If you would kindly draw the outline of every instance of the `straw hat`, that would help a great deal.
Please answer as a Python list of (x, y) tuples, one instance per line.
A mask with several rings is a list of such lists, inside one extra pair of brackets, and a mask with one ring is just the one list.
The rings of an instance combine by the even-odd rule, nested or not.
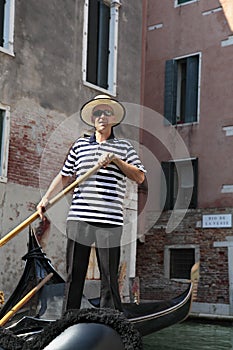
[(81, 118), (84, 122), (90, 126), (94, 126), (94, 124), (92, 120), (92, 112), (95, 107), (99, 105), (105, 104), (111, 107), (114, 113), (115, 119), (116, 117), (116, 122), (112, 125), (114, 126), (118, 125), (124, 119), (125, 115), (125, 109), (121, 103), (107, 95), (98, 95), (91, 100), (83, 105), (81, 109)]

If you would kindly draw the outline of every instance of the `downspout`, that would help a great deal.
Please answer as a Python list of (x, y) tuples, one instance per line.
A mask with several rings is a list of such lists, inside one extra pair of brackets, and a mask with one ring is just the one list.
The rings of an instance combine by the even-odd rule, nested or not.
[(110, 13), (111, 21), (109, 37), (109, 47), (114, 49), (110, 51), (109, 56), (108, 71), (111, 72), (112, 70), (112, 74), (109, 74), (108, 83), (108, 85), (114, 96), (116, 96), (116, 89), (117, 67), (117, 63), (118, 41), (118, 31), (119, 13), (119, 9), (122, 3), (118, 0), (111, 0), (110, 7)]

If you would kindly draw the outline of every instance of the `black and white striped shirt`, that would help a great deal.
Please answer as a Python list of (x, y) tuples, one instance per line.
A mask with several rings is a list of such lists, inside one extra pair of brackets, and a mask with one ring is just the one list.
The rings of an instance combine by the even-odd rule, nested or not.
[[(106, 168), (102, 168), (95, 174), (90, 177), (83, 183), (76, 187), (74, 191), (73, 198), (67, 220), (77, 220), (89, 222), (107, 223), (117, 225), (123, 225), (123, 204), (126, 188), (126, 177), (123, 173), (114, 163), (110, 163)], [(139, 168), (141, 171), (146, 172), (136, 152), (129, 141), (122, 139), (118, 139), (112, 134), (107, 141), (100, 143), (96, 142), (95, 133), (93, 135), (79, 138), (74, 144), (67, 157), (60, 173), (64, 176), (72, 176), (75, 174), (77, 178), (85, 173), (96, 164), (101, 156), (107, 152), (111, 152), (126, 162)]]

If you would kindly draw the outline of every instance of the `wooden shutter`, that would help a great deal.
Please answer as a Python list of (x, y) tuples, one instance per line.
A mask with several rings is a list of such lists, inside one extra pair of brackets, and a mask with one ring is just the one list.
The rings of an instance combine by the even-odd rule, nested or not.
[(3, 46), (4, 44), (4, 17), (5, 13), (4, 15), (5, 0), (0, 0), (0, 46)]
[(172, 124), (176, 124), (176, 110), (177, 88), (177, 64), (175, 60), (168, 60), (167, 62), (166, 60), (165, 73), (165, 87), (164, 108), (164, 112), (165, 122), (168, 121)]
[(97, 74), (98, 52), (98, 36), (99, 18), (98, 14), (99, 4), (97, 0), (89, 0), (88, 26), (88, 33), (87, 54), (87, 78), (86, 78), (88, 82), (95, 84), (97, 83)]
[(192, 160), (193, 171), (194, 181), (193, 191), (189, 207), (191, 209), (193, 209), (197, 208), (198, 196), (198, 159), (193, 159), (195, 160)]
[(108, 6), (102, 2), (100, 3), (99, 16), (99, 27), (98, 40), (99, 44), (98, 49), (98, 58), (97, 79), (97, 85), (101, 87), (106, 88), (108, 87), (108, 69), (109, 47), (109, 26), (110, 14), (110, 10), (109, 6)]
[(5, 112), (4, 110), (0, 110), (0, 163), (2, 166), (2, 157), (1, 157), (3, 146), (3, 132), (4, 122)]
[(162, 186), (162, 192), (161, 199), (164, 199), (164, 195), (166, 192), (166, 198), (164, 206), (164, 210), (171, 210), (173, 207), (173, 199), (174, 183), (173, 179), (174, 175), (174, 163), (172, 162), (162, 162), (161, 164), (163, 172), (165, 177), (166, 183), (166, 188), (163, 188)]
[(199, 56), (192, 56), (187, 58), (187, 67), (186, 88), (186, 102), (185, 121), (186, 123), (193, 122), (197, 121), (197, 116), (198, 94), (198, 82), (199, 60)]
[(178, 0), (178, 4), (186, 3), (187, 2), (192, 1), (190, 0)]
[(89, 0), (88, 27), (88, 33), (87, 56), (87, 81), (94, 84), (104, 88), (108, 88), (108, 68), (109, 46), (109, 31), (110, 11), (110, 7), (104, 4), (102, 0)]

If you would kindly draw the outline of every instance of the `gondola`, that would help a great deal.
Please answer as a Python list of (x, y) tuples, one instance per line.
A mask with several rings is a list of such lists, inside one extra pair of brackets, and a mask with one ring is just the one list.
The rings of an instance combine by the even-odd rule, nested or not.
[[(1, 340), (3, 336), (13, 336), (14, 340), (24, 341), (26, 345), (32, 343), (38, 336), (44, 339), (51, 340), (51, 345), (59, 337), (64, 337), (56, 332), (50, 336), (48, 333), (51, 329), (56, 329), (56, 325), (63, 335), (71, 328), (71, 320), (76, 327), (84, 327), (83, 324), (89, 324), (89, 331), (82, 329), (75, 333), (66, 334), (66, 338), (72, 339), (75, 343), (74, 350), (80, 340), (83, 345), (83, 338), (87, 332), (86, 338), (91, 341), (90, 334), (99, 334), (100, 330), (92, 329), (101, 325), (101, 330), (104, 335), (103, 339), (106, 343), (107, 350), (113, 338), (118, 350), (121, 349), (119, 341), (129, 337), (129, 333), (134, 338), (145, 336), (182, 321), (188, 317), (197, 284), (197, 279), (198, 267), (196, 263), (193, 268), (191, 274), (191, 279), (187, 289), (180, 295), (170, 300), (165, 301), (138, 303), (123, 303), (123, 314), (117, 311), (106, 309), (100, 309), (98, 305), (98, 299), (89, 300), (84, 297), (85, 304), (85, 308), (78, 311), (73, 310), (58, 318), (48, 318), (50, 303), (56, 302), (62, 304), (65, 282), (62, 278), (56, 271), (39, 244), (34, 232), (30, 227), (29, 236), (28, 253), (22, 258), (26, 261), (23, 274), (14, 292), (0, 311), (0, 320), (8, 313), (30, 289), (33, 285), (46, 276), (52, 273), (52, 277), (41, 290), (26, 303), (6, 324), (2, 329), (2, 333), (0, 333), (0, 350), (11, 349), (2, 347)], [(90, 350), (98, 349), (90, 345), (87, 347), (78, 346), (80, 350), (85, 349)], [(127, 328), (126, 332), (127, 337), (121, 334), (123, 327)], [(122, 349), (131, 349), (127, 347), (122, 342)], [(82, 334), (82, 338), (76, 339), (77, 334)], [(72, 346), (70, 343), (66, 349), (72, 350)], [(111, 330), (114, 334), (109, 335), (109, 325)], [(105, 345), (103, 343), (100, 350), (105, 349)], [(54, 349), (59, 350), (56, 342)], [(93, 339), (93, 346), (97, 345)], [(21, 349), (28, 348), (24, 345)], [(133, 349), (138, 349), (135, 344)], [(110, 349), (114, 350), (113, 345)], [(107, 340), (109, 336), (111, 340)], [(60, 343), (60, 339), (56, 341)], [(36, 349), (36, 345), (32, 346)], [(132, 345), (132, 338), (130, 341)]]

